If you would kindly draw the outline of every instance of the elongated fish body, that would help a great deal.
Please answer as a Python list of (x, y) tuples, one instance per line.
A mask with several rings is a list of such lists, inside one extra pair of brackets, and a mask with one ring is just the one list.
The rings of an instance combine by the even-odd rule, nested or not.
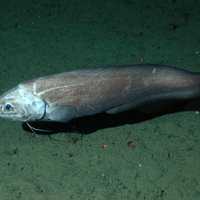
[(74, 118), (79, 117), (96, 114), (97, 113), (106, 112), (111, 114), (121, 112), (136, 107), (145, 102), (158, 99), (162, 100), (173, 99), (185, 99), (193, 97), (200, 94), (200, 79), (198, 74), (168, 66), (154, 65), (135, 65), (131, 66), (127, 66), (77, 70), (40, 78), (21, 84), (34, 95), (45, 101), (46, 105), (45, 114), (41, 120), (64, 121), (68, 121)]
[(164, 101), (170, 99), (175, 100), (188, 99), (200, 96), (200, 77), (199, 73), (195, 73), (173, 67), (162, 65), (147, 65), (137, 65), (113, 67), (76, 70), (43, 77), (25, 82), (20, 84), (15, 88), (2, 95), (0, 99), (0, 116), (3, 117), (24, 121), (49, 121), (66, 122), (74, 118), (105, 112), (111, 114), (122, 112), (136, 107), (144, 103), (156, 100)]

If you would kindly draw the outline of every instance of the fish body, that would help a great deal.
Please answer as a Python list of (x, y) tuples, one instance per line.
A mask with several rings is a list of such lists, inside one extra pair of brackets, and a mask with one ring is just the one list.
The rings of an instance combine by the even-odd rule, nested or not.
[(104, 112), (111, 114), (122, 112), (136, 107), (144, 103), (156, 100), (164, 101), (170, 99), (188, 99), (200, 95), (200, 74), (168, 66), (162, 65), (145, 64), (147, 65), (134, 65), (113, 67), (76, 70), (48, 76), (42, 77), (19, 84), (16, 88), (12, 89), (4, 94), (0, 98), (0, 116), (17, 120), (26, 121), (47, 121), (66, 122), (72, 119)]

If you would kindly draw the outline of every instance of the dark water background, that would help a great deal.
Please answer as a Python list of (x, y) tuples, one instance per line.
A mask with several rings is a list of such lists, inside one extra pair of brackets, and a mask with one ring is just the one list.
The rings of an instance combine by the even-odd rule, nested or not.
[[(45, 135), (38, 135), (34, 137), (28, 132), (23, 130), (20, 123), (5, 120), (1, 120), (0, 133), (0, 199), (5, 200), (52, 200), (57, 199), (92, 200), (118, 199), (139, 200), (195, 200), (200, 199), (200, 132), (200, 118), (198, 113), (193, 111), (170, 114), (132, 124), (124, 124), (114, 127), (97, 129), (90, 134), (64, 133), (60, 133), (49, 136)], [(20, 82), (40, 76), (72, 69), (111, 64), (150, 63), (158, 63), (175, 65), (189, 70), (200, 71), (200, 0), (168, 0), (164, 1), (104, 0), (83, 1), (77, 0), (32, 0), (20, 1), (8, 0), (0, 2), (0, 91), (3, 92)]]

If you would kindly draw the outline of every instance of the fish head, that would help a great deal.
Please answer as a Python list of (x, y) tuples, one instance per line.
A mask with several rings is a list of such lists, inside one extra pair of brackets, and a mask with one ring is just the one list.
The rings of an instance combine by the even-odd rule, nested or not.
[(10, 120), (29, 121), (33, 121), (42, 119), (44, 117), (46, 110), (46, 105), (45, 101), (41, 99), (36, 95), (32, 93), (32, 91), (21, 84), (16, 87), (6, 92), (1, 96), (0, 97), (0, 117), (5, 118), (12, 119)]

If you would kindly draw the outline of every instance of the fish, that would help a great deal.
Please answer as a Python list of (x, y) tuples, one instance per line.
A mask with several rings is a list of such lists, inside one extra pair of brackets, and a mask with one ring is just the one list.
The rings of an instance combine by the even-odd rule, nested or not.
[(48, 122), (59, 122), (64, 123), (77, 118), (94, 115), (100, 113), (115, 114), (129, 110), (150, 102), (156, 101), (177, 100), (186, 100), (200, 96), (200, 73), (178, 68), (173, 66), (154, 64), (136, 64), (132, 65), (125, 65), (72, 70), (61, 73), (40, 77), (20, 83), (15, 87), (0, 95), (0, 117), (25, 122), (43, 121)]

